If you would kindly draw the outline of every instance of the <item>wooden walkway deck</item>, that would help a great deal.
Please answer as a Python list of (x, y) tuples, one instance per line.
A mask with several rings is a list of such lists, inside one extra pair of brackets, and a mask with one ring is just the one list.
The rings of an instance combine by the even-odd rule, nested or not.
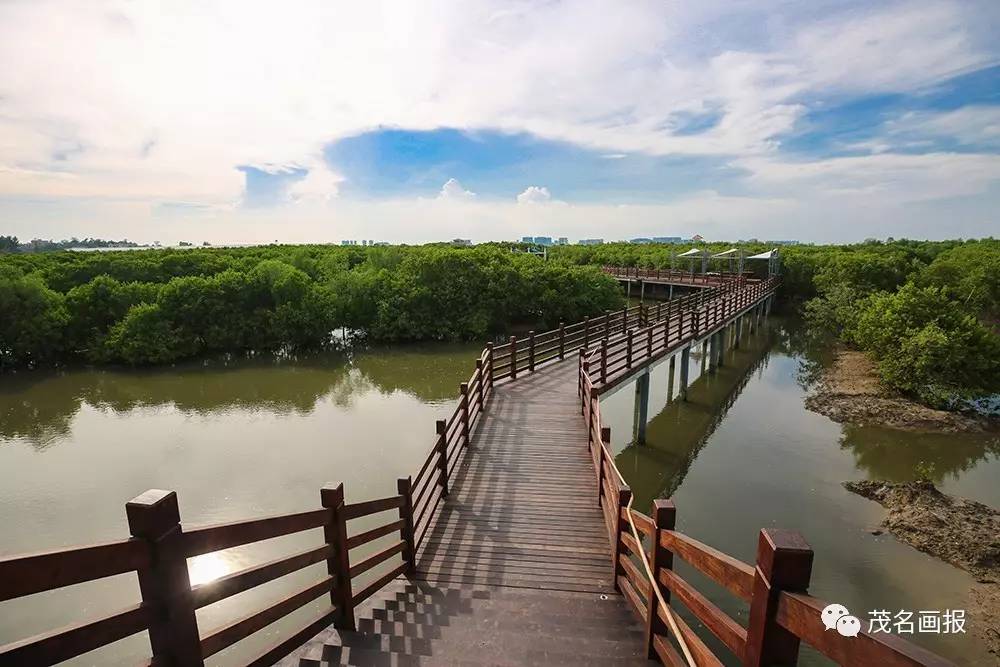
[[(709, 337), (716, 360), (725, 346), (738, 344), (741, 331), (767, 313), (778, 281), (729, 277), (726, 283), (651, 306), (638, 305), (500, 345), (485, 346), (450, 418), (436, 422), (436, 441), (416, 475), (397, 479), (395, 495), (346, 504), (343, 482), (320, 488), (319, 509), (198, 527), (181, 524), (176, 492), (151, 489), (125, 505), (130, 537), (109, 542), (0, 558), (0, 602), (130, 572), (139, 578), (142, 603), (0, 646), (0, 667), (42, 667), (65, 661), (139, 632), (148, 631), (153, 664), (204, 666), (205, 660), (256, 634), (261, 647), (246, 667), (346, 665), (646, 665), (650, 654), (669, 667), (723, 666), (716, 652), (724, 650), (742, 665), (796, 664), (800, 640), (839, 664), (953, 667), (949, 662), (899, 638), (861, 632), (857, 638), (828, 632), (821, 619), (827, 602), (806, 594), (814, 553), (796, 532), (767, 528), (759, 532), (756, 565), (739, 561), (674, 529), (677, 509), (669, 498), (655, 500), (650, 516), (632, 506), (631, 490), (615, 465), (610, 430), (601, 426), (600, 395), (635, 378), (639, 421), (644, 423), (650, 365), (678, 353), (684, 387), (690, 347)], [(191, 586), (186, 559), (283, 536), (322, 529), (321, 544)], [(326, 570), (319, 580), (220, 626), (202, 632), (196, 610), (314, 565)], [(728, 616), (672, 568), (675, 556), (750, 607), (746, 625)], [(317, 609), (291, 634), (265, 629), (313, 601)], [(697, 631), (671, 609), (674, 602), (684, 605), (705, 632)], [(650, 271), (618, 271), (645, 280)], [(711, 647), (703, 639), (707, 631), (719, 641)]]
[(458, 475), (453, 480), (453, 491), (433, 521), (417, 559), (418, 578), (441, 584), (484, 584), (567, 591), (609, 592), (613, 590), (607, 531), (596, 498), (596, 479), (587, 451), (587, 432), (576, 391), (577, 366), (574, 359), (567, 359), (495, 388), (496, 392), (480, 421)]
[(587, 447), (587, 433), (576, 391), (577, 361), (573, 358), (545, 366), (515, 381), (498, 384), (452, 481), (451, 493), (439, 509), (418, 552), (416, 574), (410, 581), (399, 579), (358, 610), (357, 632), (329, 628), (280, 664), (290, 667), (345, 665), (647, 665), (644, 628), (613, 588), (608, 534), (597, 502), (596, 481)]

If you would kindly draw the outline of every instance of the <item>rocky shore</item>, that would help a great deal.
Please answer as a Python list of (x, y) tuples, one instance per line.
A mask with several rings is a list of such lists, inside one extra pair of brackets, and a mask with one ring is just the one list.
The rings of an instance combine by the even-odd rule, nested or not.
[(982, 639), (993, 654), (1000, 656), (1000, 511), (981, 503), (941, 493), (930, 481), (892, 483), (880, 481), (844, 482), (849, 491), (878, 502), (889, 511), (882, 526), (898, 539), (917, 549), (968, 571), (976, 578), (977, 584), (970, 593), (970, 631)]
[(826, 369), (815, 390), (805, 401), (806, 407), (840, 423), (889, 427), (908, 430), (951, 432), (974, 432), (994, 428), (988, 419), (965, 414), (933, 409), (889, 391), (881, 386), (872, 361), (863, 352), (839, 348), (832, 366)]

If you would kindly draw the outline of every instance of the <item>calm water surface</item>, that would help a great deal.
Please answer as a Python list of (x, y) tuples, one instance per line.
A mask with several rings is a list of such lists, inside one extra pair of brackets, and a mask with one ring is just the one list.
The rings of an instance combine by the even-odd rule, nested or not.
[[(886, 534), (871, 535), (886, 514), (881, 506), (844, 490), (842, 481), (864, 479), (913, 480), (918, 463), (933, 464), (935, 481), (944, 491), (1000, 507), (1000, 445), (995, 435), (915, 434), (879, 428), (842, 426), (804, 408), (803, 399), (828, 347), (808, 339), (800, 325), (774, 318), (766, 329), (726, 356), (724, 365), (714, 374), (705, 374), (700, 349), (692, 357), (692, 383), (688, 404), (675, 400), (678, 377), (671, 386), (669, 364), (663, 362), (652, 371), (650, 416), (646, 446), (633, 445), (634, 383), (602, 400), (602, 418), (611, 425), (617, 464), (635, 494), (634, 507), (648, 513), (654, 498), (674, 497), (679, 531), (753, 564), (760, 527), (785, 528), (800, 531), (816, 552), (810, 593), (845, 605), (866, 624), (870, 610), (929, 610), (966, 609), (973, 580), (967, 573), (919, 552)], [(970, 634), (949, 636), (924, 634), (906, 636), (962, 664), (996, 665), (996, 661)], [(745, 624), (747, 607), (682, 564), (683, 576), (690, 576), (718, 605)], [(802, 664), (830, 664), (820, 655), (812, 653), (803, 656)]]
[[(184, 522), (202, 524), (318, 507), (320, 486), (343, 480), (349, 502), (393, 494), (397, 477), (414, 473), (433, 443), (434, 420), (447, 417), (454, 407), (457, 385), (469, 375), (480, 346), (436, 345), (373, 349), (348, 356), (332, 354), (296, 359), (219, 360), (151, 372), (71, 371), (55, 374), (25, 374), (0, 378), (0, 553), (13, 553), (124, 537), (124, 502), (152, 487), (177, 490)], [(636, 495), (636, 507), (647, 512), (653, 498), (672, 496), (678, 505), (678, 529), (748, 562), (753, 560), (759, 527), (799, 529), (817, 551), (811, 593), (845, 604), (864, 621), (869, 610), (966, 608), (970, 576), (885, 536), (870, 535), (885, 514), (880, 506), (844, 491), (841, 481), (866, 478), (911, 479), (917, 462), (932, 463), (943, 489), (1000, 507), (998, 443), (986, 437), (917, 435), (870, 428), (845, 428), (803, 408), (808, 373), (823, 356), (798, 328), (774, 318), (769, 329), (729, 356), (719, 373), (699, 377), (700, 354), (693, 355), (690, 402), (671, 401), (668, 364), (653, 369), (648, 445), (630, 445), (634, 394), (628, 385), (603, 401), (602, 413), (612, 426), (618, 464)], [(0, 604), (0, 643), (121, 608), (139, 599), (133, 575), (122, 576)], [(322, 534), (310, 532), (190, 560), (192, 581), (206, 581), (262, 560), (320, 544)], [(323, 577), (320, 565), (198, 611), (203, 633)], [(922, 637), (919, 641), (963, 664), (994, 664), (970, 636)], [(141, 635), (75, 660), (75, 664), (132, 664), (149, 653), (147, 640)], [(233, 664), (256, 651), (264, 639), (254, 637), (213, 658), (216, 664)], [(745, 611), (725, 594), (686, 571), (723, 608), (745, 621)], [(315, 605), (270, 628), (271, 636), (303, 623)]]

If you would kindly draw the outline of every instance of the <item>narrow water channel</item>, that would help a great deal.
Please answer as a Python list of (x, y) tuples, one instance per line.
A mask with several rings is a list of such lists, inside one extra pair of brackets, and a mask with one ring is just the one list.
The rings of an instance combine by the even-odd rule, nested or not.
[[(5, 376), (0, 383), (0, 551), (7, 554), (122, 538), (126, 533), (124, 502), (150, 488), (176, 489), (184, 522), (202, 524), (315, 508), (323, 484), (343, 480), (349, 502), (385, 496), (395, 491), (395, 478), (414, 473), (433, 443), (434, 420), (447, 417), (456, 403), (457, 385), (468, 377), (480, 345), (424, 345), (285, 359), (217, 360), (153, 371), (78, 370)], [(799, 326), (773, 317), (767, 329), (727, 356), (719, 372), (700, 376), (700, 354), (694, 354), (689, 402), (668, 401), (669, 365), (654, 368), (647, 445), (631, 445), (633, 392), (628, 385), (603, 401), (602, 412), (612, 427), (617, 463), (636, 495), (636, 507), (647, 511), (654, 497), (674, 497), (681, 531), (751, 563), (761, 526), (800, 530), (816, 551), (811, 593), (846, 605), (864, 619), (872, 609), (965, 609), (971, 577), (884, 535), (871, 535), (883, 516), (882, 507), (844, 491), (841, 481), (865, 478), (910, 479), (918, 462), (932, 463), (942, 489), (1000, 507), (1000, 461), (997, 443), (985, 437), (920, 435), (841, 426), (803, 408), (810, 368), (822, 361), (823, 347), (807, 339)], [(0, 644), (112, 611), (139, 600), (134, 575), (121, 576), (0, 604)], [(322, 537), (312, 532), (191, 560), (193, 582), (206, 581), (277, 555), (317, 545)], [(203, 632), (256, 609), (323, 575), (314, 567), (198, 611)], [(970, 636), (919, 635), (916, 640), (962, 664), (994, 664)], [(134, 664), (149, 652), (142, 635), (73, 660), (78, 665)], [(745, 611), (723, 592), (683, 570), (721, 606), (745, 622)], [(220, 654), (214, 664), (234, 664), (250, 655), (267, 633)], [(271, 636), (304, 622), (308, 608), (269, 629)], [(806, 664), (824, 664), (810, 653)]]
[[(842, 426), (804, 408), (803, 402), (816, 368), (826, 361), (829, 345), (809, 338), (801, 324), (773, 317), (765, 328), (726, 355), (723, 366), (714, 373), (706, 372), (700, 349), (692, 355), (692, 381), (687, 402), (676, 400), (678, 377), (671, 387), (669, 363), (661, 363), (652, 371), (646, 445), (633, 444), (634, 383), (602, 400), (602, 420), (611, 426), (617, 464), (635, 494), (634, 507), (649, 514), (653, 499), (672, 497), (677, 505), (677, 529), (748, 563), (754, 562), (758, 531), (765, 527), (799, 530), (816, 552), (810, 593), (846, 605), (868, 627), (869, 610), (913, 611), (966, 609), (973, 580), (967, 573), (919, 552), (886, 534), (872, 535), (886, 513), (880, 505), (848, 492), (840, 483), (860, 479), (912, 480), (918, 463), (933, 464), (935, 481), (943, 491), (1000, 507), (1000, 443), (991, 435), (919, 434), (879, 428)], [(904, 636), (963, 665), (994, 665), (997, 661), (969, 634), (952, 635), (917, 634)], [(723, 609), (745, 624), (746, 606), (681, 563), (681, 571)], [(822, 656), (806, 650), (801, 664), (829, 664)], [(721, 656), (727, 651), (715, 642)]]

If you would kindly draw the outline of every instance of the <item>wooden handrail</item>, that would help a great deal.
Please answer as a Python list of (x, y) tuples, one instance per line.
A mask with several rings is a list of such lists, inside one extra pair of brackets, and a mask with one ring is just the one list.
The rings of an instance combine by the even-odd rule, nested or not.
[[(497, 380), (513, 381), (578, 350), (578, 387), (598, 484), (598, 499), (613, 548), (616, 586), (647, 626), (650, 656), (672, 665), (721, 663), (683, 620), (672, 613), (666, 601), (672, 593), (738, 658), (757, 665), (764, 657), (765, 638), (777, 628), (812, 645), (836, 661), (897, 666), (948, 665), (947, 661), (897, 638), (872, 637), (864, 633), (849, 641), (824, 631), (818, 615), (825, 603), (785, 584), (796, 580), (772, 569), (783, 560), (800, 558), (795, 541), (781, 543), (781, 534), (762, 531), (761, 545), (775, 552), (754, 568), (674, 530), (670, 525), (631, 509), (631, 493), (613, 458), (609, 428), (601, 426), (600, 395), (636, 370), (707, 334), (774, 292), (778, 281), (712, 276), (703, 290), (654, 307), (634, 306), (537, 334), (519, 342), (484, 348), (450, 418), (436, 423), (434, 444), (415, 477), (399, 479), (394, 496), (345, 504), (342, 484), (321, 489), (322, 509), (190, 528), (181, 525), (173, 492), (149, 491), (126, 505), (132, 539), (0, 559), (0, 601), (133, 571), (139, 576), (144, 602), (112, 614), (0, 647), (0, 664), (40, 665), (68, 659), (147, 629), (154, 654), (150, 664), (202, 665), (204, 660), (328, 592), (331, 603), (293, 634), (273, 644), (248, 664), (271, 665), (332, 621), (339, 628), (354, 629), (354, 608), (401, 574), (413, 570), (416, 554), (448, 489), (448, 479), (463, 460), (469, 440), (489, 406)], [(210, 583), (190, 586), (185, 558), (322, 527), (324, 544), (226, 575)], [(270, 605), (199, 637), (195, 610), (325, 560), (328, 576)], [(751, 605), (750, 626), (744, 629), (673, 571), (670, 559), (675, 554)], [(348, 521), (397, 509), (399, 518), (350, 536)], [(395, 534), (399, 537), (352, 564), (349, 551)], [(355, 594), (352, 579), (382, 570)], [(650, 538), (651, 553), (643, 552), (642, 536)], [(651, 273), (636, 269), (629, 274), (645, 279)], [(669, 643), (672, 634), (685, 658)]]
[[(635, 371), (710, 333), (774, 293), (779, 281), (775, 278), (753, 282), (741, 277), (669, 305), (665, 318), (661, 306), (643, 314), (646, 327), (605, 337), (599, 346), (578, 356), (581, 413), (588, 424), (588, 447), (593, 454), (601, 507), (612, 541), (616, 586), (646, 625), (649, 655), (670, 666), (723, 664), (681, 618), (671, 612), (668, 602), (671, 593), (745, 665), (796, 662), (800, 639), (841, 664), (874, 664), (906, 667), (951, 665), (948, 661), (896, 637), (873, 637), (864, 633), (853, 639), (826, 632), (819, 615), (826, 603), (805, 594), (813, 553), (797, 534), (770, 530), (761, 531), (756, 569), (673, 529), (673, 504), (664, 500), (664, 523), (632, 509), (610, 485), (610, 479), (620, 480), (619, 489), (627, 488), (610, 452), (610, 431), (600, 425), (600, 395)], [(672, 570), (672, 554), (678, 556), (751, 606), (749, 627), (744, 628)], [(643, 550), (640, 536), (653, 536), (650, 555)], [(667, 638), (671, 635), (681, 649), (680, 654)], [(643, 568), (630, 561), (637, 557)], [(644, 276), (638, 271), (626, 275)]]

